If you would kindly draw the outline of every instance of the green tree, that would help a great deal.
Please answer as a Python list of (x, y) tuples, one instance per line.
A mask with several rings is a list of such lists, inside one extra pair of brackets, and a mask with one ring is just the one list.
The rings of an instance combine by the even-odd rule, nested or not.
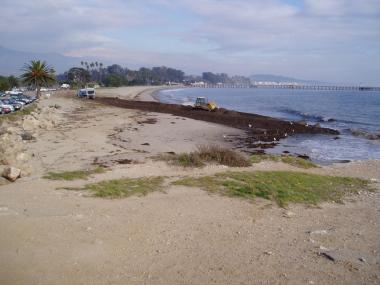
[(37, 60), (33, 60), (29, 63), (24, 65), (23, 69), (24, 73), (21, 76), (24, 82), (36, 88), (36, 97), (40, 99), (41, 91), (41, 86), (48, 86), (54, 83), (56, 79), (55, 76), (55, 70), (44, 61)]
[(11, 88), (15, 87), (19, 87), (19, 83), (18, 79), (14, 76), (10, 76), (9, 75), (8, 80), (10, 87)]
[(84, 69), (85, 68), (74, 67), (69, 70), (67, 76), (70, 83), (70, 84), (74, 85), (78, 85), (79, 87), (83, 87), (91, 80), (91, 76), (88, 70)]
[(8, 79), (8, 78), (1, 76), (0, 77), (0, 91), (6, 91), (10, 89), (10, 85)]
[(129, 84), (128, 83), (125, 77), (126, 76), (115, 74), (110, 74), (112, 75), (108, 75), (105, 79), (104, 82), (107, 87), (119, 87), (125, 85)]

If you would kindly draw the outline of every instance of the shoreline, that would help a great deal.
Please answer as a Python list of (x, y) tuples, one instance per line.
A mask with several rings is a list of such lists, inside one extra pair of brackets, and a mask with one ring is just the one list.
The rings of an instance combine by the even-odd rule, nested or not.
[[(287, 154), (289, 153), (295, 156), (302, 156), (309, 157), (314, 162), (326, 165), (330, 165), (334, 163), (346, 163), (352, 161), (357, 161), (376, 160), (380, 159), (375, 157), (364, 157), (362, 156), (358, 157), (342, 156), (336, 153), (332, 155), (324, 155), (321, 153), (317, 156), (311, 154), (312, 150), (310, 145), (308, 150), (301, 146), (303, 140), (309, 139), (303, 135), (296, 139), (291, 136), (279, 138), (281, 140), (276, 140), (273, 145), (256, 143), (252, 141), (248, 144), (243, 142), (249, 140), (250, 135), (248, 131), (246, 138), (235, 143), (239, 148), (244, 150), (249, 153), (251, 153), (253, 148), (255, 153), (260, 153), (281, 154)], [(365, 139), (369, 141), (368, 144), (372, 141), (379, 141), (380, 135), (378, 132), (373, 132), (359, 131), (355, 129), (349, 129), (353, 137), (359, 139)], [(345, 129), (333, 128), (335, 130), (342, 133), (332, 139), (324, 138), (323, 141), (328, 140), (332, 143), (333, 148), (337, 146), (335, 142), (338, 138), (343, 138), (344, 141), (347, 135), (344, 133)], [(161, 91), (170, 88), (163, 88), (152, 92), (151, 93), (152, 101), (161, 103), (157, 95)], [(313, 134), (310, 137), (311, 140), (318, 140), (317, 138), (313, 139)], [(291, 122), (293, 120), (281, 119), (282, 120)], [(178, 104), (173, 102), (167, 104)], [(176, 88), (183, 89), (181, 87)], [(269, 118), (275, 118), (274, 116)], [(318, 121), (316, 124), (319, 125)]]
[[(221, 108), (213, 112), (209, 112), (195, 109), (191, 107), (173, 104), (168, 104), (157, 102), (156, 93), (165, 88), (161, 88), (147, 91), (145, 90), (141, 92), (131, 100), (127, 100), (118, 98), (100, 97), (96, 98), (96, 102), (107, 105), (129, 109), (136, 109), (142, 111), (171, 114), (177, 116), (185, 117), (206, 122), (219, 124), (239, 129), (244, 131), (245, 135), (235, 139), (237, 148), (243, 149), (247, 152), (256, 153), (263, 153), (265, 149), (275, 147), (282, 139), (295, 134), (318, 134), (337, 135), (340, 133), (335, 130), (313, 126), (304, 125), (296, 122), (290, 122), (270, 117), (253, 114), (234, 111)], [(145, 95), (145, 101), (136, 101), (141, 94)], [(147, 100), (148, 95), (152, 100)]]

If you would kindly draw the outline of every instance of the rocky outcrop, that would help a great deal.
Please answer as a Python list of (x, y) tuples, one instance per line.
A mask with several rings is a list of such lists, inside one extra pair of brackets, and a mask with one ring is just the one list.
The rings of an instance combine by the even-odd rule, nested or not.
[(21, 175), (21, 170), (17, 168), (13, 167), (7, 167), (3, 170), (2, 177), (3, 177), (12, 182), (16, 181)]
[(50, 130), (54, 128), (59, 122), (59, 117), (55, 112), (56, 107), (43, 107), (45, 108), (38, 109), (34, 112), (33, 112), (29, 115), (23, 117), (22, 126), (23, 130), (28, 131), (32, 131), (30, 132), (36, 131), (39, 129), (43, 129)]
[(26, 176), (30, 174), (32, 169), (29, 164), (31, 157), (27, 150), (27, 142), (36, 139), (40, 130), (51, 130), (59, 123), (60, 119), (59, 115), (55, 113), (56, 107), (44, 107), (42, 108), (36, 108), (36, 110), (16, 121), (12, 121), (2, 122), (0, 128), (0, 175), (6, 170), (7, 179), (10, 181), (14, 181), (15, 176), (17, 176), (17, 169), (21, 171), (18, 175)]

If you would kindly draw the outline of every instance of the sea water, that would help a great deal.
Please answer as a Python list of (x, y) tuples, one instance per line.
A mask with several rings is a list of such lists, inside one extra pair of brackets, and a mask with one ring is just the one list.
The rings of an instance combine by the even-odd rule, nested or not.
[(172, 89), (160, 91), (157, 96), (161, 102), (181, 104), (188, 102), (195, 102), (196, 97), (203, 96), (217, 103), (220, 107), (239, 111), (264, 115), (291, 121), (305, 121), (310, 124), (318, 123), (322, 126), (338, 130), (342, 134), (338, 137), (329, 135), (298, 135), (282, 140), (280, 144), (269, 152), (276, 153), (281, 153), (286, 150), (292, 153), (309, 155), (314, 161), (323, 162), (330, 162), (352, 160), (380, 159), (380, 92), (354, 91), (324, 91), (289, 89), (266, 89), (262, 88), (242, 89), (224, 89), (184, 88), (182, 89)]

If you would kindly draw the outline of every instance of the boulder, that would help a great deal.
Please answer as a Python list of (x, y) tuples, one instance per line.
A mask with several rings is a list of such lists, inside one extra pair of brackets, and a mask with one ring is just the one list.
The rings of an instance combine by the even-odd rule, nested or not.
[(2, 175), (2, 176), (12, 182), (16, 181), (20, 176), (21, 174), (21, 170), (17, 168), (13, 167), (6, 167), (3, 172)]
[(28, 140), (26, 141), (32, 140), (36, 139), (35, 138), (33, 134), (30, 132), (26, 131), (22, 133), (21, 136), (22, 140)]

